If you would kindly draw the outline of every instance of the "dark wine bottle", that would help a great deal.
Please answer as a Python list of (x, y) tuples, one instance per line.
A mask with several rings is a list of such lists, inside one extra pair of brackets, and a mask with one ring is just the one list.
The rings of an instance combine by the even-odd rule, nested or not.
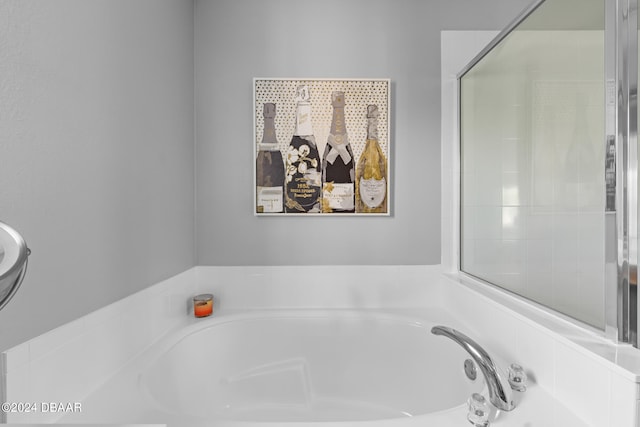
[(333, 114), (330, 132), (323, 156), (322, 173), (323, 192), (322, 197), (323, 212), (350, 213), (355, 212), (354, 184), (355, 180), (354, 157), (349, 141), (345, 123), (345, 116), (344, 111), (345, 103), (344, 92), (337, 91), (332, 93)]
[(321, 197), (321, 166), (319, 154), (313, 133), (311, 118), (311, 105), (309, 91), (307, 85), (302, 85), (297, 88), (296, 99), (297, 103), (296, 120), (296, 128), (286, 154), (286, 171), (285, 212), (290, 213), (319, 213)]
[(265, 103), (263, 107), (264, 126), (262, 142), (258, 144), (258, 152), (256, 162), (256, 209), (258, 213), (279, 213), (283, 211), (284, 178), (285, 170), (281, 151), (279, 149), (276, 137), (274, 120), (276, 113), (276, 106), (272, 103)]

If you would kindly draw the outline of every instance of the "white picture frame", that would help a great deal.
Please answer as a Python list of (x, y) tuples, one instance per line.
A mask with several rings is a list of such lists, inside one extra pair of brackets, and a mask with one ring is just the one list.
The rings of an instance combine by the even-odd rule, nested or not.
[[(254, 177), (253, 182), (254, 216), (289, 216), (293, 215), (308, 216), (389, 216), (391, 212), (390, 194), (391, 184), (391, 85), (391, 79), (335, 79), (313, 78), (253, 78), (253, 103), (254, 139), (253, 162)], [(321, 162), (330, 131), (333, 112), (331, 96), (333, 92), (344, 92), (344, 114), (346, 130), (356, 166), (364, 150), (367, 138), (367, 109), (370, 104), (378, 107), (378, 143), (386, 160), (384, 212), (368, 212), (360, 211), (336, 213), (324, 208), (321, 203), (320, 210), (296, 211), (287, 208), (288, 197), (286, 182), (282, 197), (282, 212), (272, 212), (280, 207), (277, 197), (272, 209), (267, 209), (257, 201), (265, 199), (259, 194), (265, 187), (258, 186), (258, 156), (264, 132), (264, 106), (268, 103), (275, 104), (275, 138), (286, 170), (288, 149), (296, 128), (297, 91), (300, 86), (307, 86), (311, 105), (311, 124)]]

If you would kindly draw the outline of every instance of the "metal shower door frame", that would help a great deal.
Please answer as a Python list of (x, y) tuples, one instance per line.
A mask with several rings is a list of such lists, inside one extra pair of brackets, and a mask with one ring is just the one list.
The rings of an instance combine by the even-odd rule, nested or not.
[(632, 289), (637, 288), (638, 252), (638, 103), (637, 95), (638, 85), (638, 0), (605, 0), (605, 82), (606, 124), (605, 153), (608, 153), (609, 145), (615, 146), (615, 159), (609, 159), (615, 166), (615, 172), (606, 183), (605, 232), (605, 334), (612, 340), (622, 343), (630, 343), (638, 347), (638, 333), (637, 294), (634, 302)]

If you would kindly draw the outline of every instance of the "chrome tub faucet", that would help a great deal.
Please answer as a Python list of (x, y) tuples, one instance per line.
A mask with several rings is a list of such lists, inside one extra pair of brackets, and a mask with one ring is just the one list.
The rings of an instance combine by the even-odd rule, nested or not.
[(515, 407), (515, 403), (512, 398), (512, 394), (511, 389), (522, 391), (526, 390), (526, 376), (520, 366), (516, 365), (511, 365), (508, 382), (501, 377), (494, 362), (487, 352), (478, 344), (472, 339), (460, 332), (452, 328), (443, 326), (434, 326), (431, 330), (432, 334), (444, 336), (449, 338), (464, 348), (473, 359), (484, 376), (488, 389), (489, 397), (489, 401), (497, 408), (504, 411), (512, 411)]

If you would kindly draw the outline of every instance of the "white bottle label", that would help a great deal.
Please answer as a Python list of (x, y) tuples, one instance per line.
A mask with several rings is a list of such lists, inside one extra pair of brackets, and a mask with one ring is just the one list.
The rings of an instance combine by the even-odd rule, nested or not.
[(276, 187), (265, 187), (257, 186), (257, 212), (269, 213), (282, 212), (283, 210), (283, 187), (280, 186)]
[(380, 180), (373, 178), (367, 180), (361, 177), (359, 184), (360, 193), (360, 197), (363, 203), (370, 208), (376, 208), (382, 203), (386, 195), (386, 181), (385, 177)]
[(334, 210), (354, 210), (354, 183), (325, 183), (323, 186), (323, 198), (328, 201), (328, 206)]
[(311, 119), (311, 104), (307, 102), (298, 103), (297, 109), (296, 120), (296, 127), (294, 135), (301, 136), (313, 135), (313, 129)]

